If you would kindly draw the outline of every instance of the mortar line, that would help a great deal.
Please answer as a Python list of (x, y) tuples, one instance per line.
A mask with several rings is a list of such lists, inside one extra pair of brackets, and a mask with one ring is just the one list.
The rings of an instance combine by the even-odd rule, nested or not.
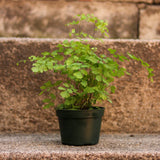
[(140, 34), (139, 36), (140, 30), (140, 9), (137, 5), (138, 10), (137, 19), (137, 37), (136, 35), (137, 39), (139, 39)]

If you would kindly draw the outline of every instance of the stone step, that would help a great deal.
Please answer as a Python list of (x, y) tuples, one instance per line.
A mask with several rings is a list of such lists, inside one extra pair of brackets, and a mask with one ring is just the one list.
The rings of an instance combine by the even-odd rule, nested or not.
[[(108, 24), (110, 38), (130, 38), (137, 39), (135, 38), (146, 39), (160, 39), (160, 29), (159, 25), (160, 9), (160, 1), (158, 0), (99, 0), (42, 0), (35, 0), (37, 1), (27, 0), (23, 1), (17, 0), (4, 1), (0, 0), (0, 20), (1, 24), (0, 31), (0, 36), (9, 37), (39, 37), (62, 38), (67, 38), (69, 29), (65, 24), (71, 22), (74, 16), (81, 13), (88, 14), (93, 14), (101, 19), (107, 20), (109, 25)], [(83, 25), (82, 23), (80, 28), (86, 29), (86, 25), (89, 29), (90, 33), (94, 33), (94, 26), (90, 24)]]
[(142, 159), (149, 160), (151, 159), (158, 160), (160, 159), (160, 135), (154, 134), (113, 134), (114, 135), (106, 134), (101, 134), (99, 142), (97, 145), (89, 146), (74, 146), (62, 145), (60, 141), (60, 137), (59, 133), (52, 133), (42, 134), (35, 134), (0, 134), (0, 160), (17, 160), (36, 159), (40, 160), (41, 159), (45, 160), (49, 159), (56, 160), (97, 160), (138, 160)]
[[(38, 55), (42, 52), (48, 51), (52, 52), (56, 47), (57, 43), (62, 42), (62, 39), (46, 39), (14, 38), (0, 38), (0, 119), (1, 117), (0, 126), (0, 132), (5, 133), (26, 132), (30, 133), (37, 132), (53, 132), (59, 129), (55, 113), (54, 108), (44, 110), (42, 100), (44, 96), (39, 96), (40, 91), (40, 87), (45, 82), (49, 80), (54, 81), (60, 77), (53, 73), (33, 74), (31, 71), (31, 63), (21, 64), (17, 67), (16, 64), (19, 60), (27, 59), (30, 55)], [(111, 96), (113, 103), (111, 104), (106, 101), (98, 105), (106, 107), (102, 123), (102, 131), (109, 133), (160, 133), (160, 75), (159, 77), (160, 69), (160, 40), (130, 40), (104, 40), (104, 42), (90, 40), (89, 44), (98, 48), (97, 54), (103, 53), (108, 55), (107, 49), (112, 48), (116, 49), (118, 53), (124, 53), (129, 52), (147, 61), (155, 71), (154, 83), (150, 82), (147, 77), (147, 73), (143, 67), (133, 62), (127, 62), (125, 66), (131, 74), (131, 76), (126, 76), (114, 81), (117, 89), (115, 94)], [(55, 103), (62, 103), (62, 102), (59, 96)]]

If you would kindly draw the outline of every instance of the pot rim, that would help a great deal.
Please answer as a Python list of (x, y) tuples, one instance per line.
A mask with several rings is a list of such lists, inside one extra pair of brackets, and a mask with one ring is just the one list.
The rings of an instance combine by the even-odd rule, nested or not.
[[(102, 117), (104, 113), (104, 109), (106, 108), (103, 107), (97, 107), (100, 108), (101, 109), (86, 110), (73, 110), (61, 109), (57, 109), (56, 111), (56, 115), (60, 118), (94, 118), (92, 117), (99, 118), (97, 117), (101, 118)], [(96, 109), (97, 106), (95, 106)]]

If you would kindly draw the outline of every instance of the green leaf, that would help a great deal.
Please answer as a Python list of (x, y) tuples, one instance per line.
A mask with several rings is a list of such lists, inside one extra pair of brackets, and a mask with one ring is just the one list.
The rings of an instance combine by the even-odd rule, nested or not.
[(112, 103), (112, 100), (108, 98), (107, 101), (111, 103)]
[(81, 17), (80, 21), (81, 20), (85, 20), (86, 18), (85, 14), (82, 14)]
[(127, 53), (131, 59), (138, 61), (140, 61), (140, 59), (133, 55), (129, 53)]
[(55, 86), (59, 86), (62, 82), (63, 81), (60, 80), (56, 81), (53, 85), (52, 83), (53, 88)]
[(45, 92), (43, 91), (42, 91), (38, 94), (41, 95)]
[(94, 39), (94, 37), (90, 35), (87, 36), (91, 39)]
[(37, 60), (38, 57), (34, 56), (30, 56), (28, 59), (31, 61), (33, 61)]
[(66, 67), (64, 65), (56, 64), (58, 65), (54, 65), (53, 68), (56, 70), (62, 70)]
[(58, 53), (57, 54), (58, 50), (56, 50), (52, 52), (51, 55), (51, 56), (55, 57)]
[(69, 43), (71, 44), (71, 48), (73, 48), (74, 49), (77, 45), (78, 44), (80, 43), (76, 41), (74, 41), (73, 40)]
[(59, 109), (64, 109), (65, 107), (64, 103), (62, 104), (57, 105), (56, 110)]
[(72, 93), (73, 93), (72, 89), (67, 89), (67, 92), (71, 94)]
[(64, 103), (66, 105), (72, 105), (73, 104), (72, 101), (71, 101), (68, 99), (66, 99)]
[(109, 87), (111, 88), (111, 92), (114, 93), (115, 93), (116, 87), (114, 86)]
[(19, 63), (23, 63), (21, 62), (26, 63), (26, 60), (21, 60), (15, 64), (18, 66), (19, 66)]
[(40, 71), (39, 70), (37, 67), (32, 67), (32, 72), (36, 73)]
[(48, 52), (44, 52), (40, 54), (44, 55), (42, 56), (47, 56), (51, 54)]
[(151, 68), (147, 68), (148, 72), (152, 73), (150, 72), (155, 71)]
[(72, 105), (73, 107), (73, 105), (77, 99), (76, 98), (72, 96), (73, 97), (69, 97), (69, 98), (65, 100), (65, 105)]
[(88, 87), (83, 90), (87, 93), (94, 93), (95, 91), (93, 87)]
[(47, 62), (46, 67), (50, 70), (51, 70), (55, 67), (53, 67), (53, 63), (51, 62)]
[(100, 94), (100, 98), (104, 100), (108, 99), (106, 98), (108, 97), (104, 94)]
[(68, 44), (68, 40), (64, 40), (63, 43), (64, 44)]
[(126, 69), (124, 68), (120, 68), (117, 73), (117, 76), (120, 77), (124, 75), (126, 71)]
[(66, 65), (71, 65), (74, 61), (72, 57), (69, 58), (65, 61)]
[(106, 55), (102, 54), (99, 56), (102, 58), (106, 58)]
[(73, 21), (70, 23), (68, 24), (74, 25), (79, 24), (79, 21)]
[(42, 100), (44, 101), (42, 102), (47, 103), (51, 101), (52, 100), (48, 98)]
[(66, 91), (64, 91), (59, 94), (64, 98), (67, 98), (71, 95)]
[(79, 59), (79, 57), (75, 56), (73, 56), (74, 61), (78, 61)]
[(103, 78), (99, 75), (97, 75), (96, 78), (97, 81), (101, 81), (102, 79)]
[(70, 85), (71, 88), (74, 93), (77, 93), (77, 89), (72, 85)]
[(87, 85), (87, 81), (83, 80), (81, 83), (82, 86), (86, 87)]
[(154, 82), (153, 78), (151, 77), (152, 78), (149, 77), (152, 83)]
[(57, 97), (52, 93), (51, 92), (50, 96), (53, 100)]
[(54, 85), (50, 82), (52, 81), (47, 81), (47, 82), (43, 84), (47, 87), (52, 87)]
[(57, 88), (60, 90), (67, 90), (65, 88), (60, 86), (60, 87)]
[(72, 37), (72, 33), (69, 33), (69, 37), (71, 38)]
[(99, 72), (97, 68), (95, 67), (91, 67), (91, 70), (93, 74), (99, 74)]
[(97, 63), (98, 61), (95, 57), (91, 56), (89, 56), (88, 59), (90, 61), (93, 63)]
[(70, 48), (67, 48), (64, 53), (64, 55), (70, 55), (74, 50)]
[(72, 33), (75, 33), (75, 29), (72, 29)]
[(84, 75), (88, 75), (88, 72), (86, 70), (82, 69), (79, 71)]
[(103, 81), (107, 87), (109, 84), (109, 82), (104, 78), (103, 77)]
[(47, 109), (54, 106), (54, 104), (55, 103), (51, 102), (49, 103), (43, 107), (43, 109)]
[(41, 86), (40, 88), (41, 90), (45, 90), (46, 88), (46, 86)]
[(50, 106), (49, 104), (45, 105), (44, 105), (43, 109), (47, 109), (51, 107)]
[(57, 56), (56, 54), (55, 58), (54, 56), (55, 60), (61, 61), (65, 58), (63, 56), (58, 54)]
[(109, 48), (108, 50), (110, 53), (111, 54), (115, 54), (116, 50), (114, 49)]
[(83, 74), (79, 71), (77, 72), (76, 72), (73, 74), (76, 78), (81, 79), (83, 78)]
[(59, 48), (63, 48), (63, 45), (62, 44), (58, 44), (57, 47)]
[(63, 83), (64, 86), (68, 88), (69, 86), (69, 84), (67, 83)]
[(79, 70), (80, 69), (82, 64), (80, 63), (73, 63), (75, 64), (71, 65), (71, 69), (74, 70)]

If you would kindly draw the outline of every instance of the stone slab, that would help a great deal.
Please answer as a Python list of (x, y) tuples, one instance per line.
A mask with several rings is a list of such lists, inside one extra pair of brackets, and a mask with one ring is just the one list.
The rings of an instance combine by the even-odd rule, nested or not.
[(154, 0), (155, 3), (160, 4), (160, 0)]
[(160, 39), (160, 6), (147, 6), (147, 8), (141, 10), (140, 13), (140, 39)]
[[(105, 1), (118, 2), (124, 2), (137, 3), (149, 3), (149, 4), (153, 3), (154, 0), (92, 0), (95, 1)], [(158, 1), (159, 0), (157, 0), (157, 1)]]
[[(69, 29), (64, 25), (73, 20), (73, 16), (84, 13), (85, 14), (91, 13), (98, 17), (102, 19), (108, 20), (110, 32), (110, 38), (137, 38), (137, 20), (138, 10), (135, 4), (126, 3), (122, 3), (102, 2), (103, 3), (95, 2), (79, 2), (74, 1), (70, 2), (60, 1), (0, 1), (0, 37), (36, 37), (40, 38), (41, 37), (46, 38), (50, 37), (51, 38), (67, 38)], [(80, 28), (89, 28), (88, 32), (93, 33), (93, 26), (88, 27), (89, 24), (82, 24)]]
[[(86, 1), (91, 2), (93, 1), (104, 2), (108, 1), (113, 2), (125, 2), (140, 3), (153, 3), (155, 1), (159, 2), (158, 1), (160, 0), (33, 0), (36, 1), (46, 1), (44, 2), (49, 1), (60, 1), (60, 2), (64, 1), (69, 2), (73, 1), (77, 1), (88, 2)], [(6, 1), (23, 1), (21, 0), (4, 0)], [(2, 0), (0, 0), (0, 1), (4, 1)], [(27, 1), (32, 1), (30, 0), (29, 0)], [(24, 0), (26, 1), (28, 0)]]
[(85, 159), (96, 160), (94, 159), (100, 160), (104, 159), (109, 160), (113, 159), (116, 160), (122, 159), (120, 160), (130, 160), (149, 159), (160, 160), (160, 135), (130, 135), (126, 134), (122, 135), (118, 134), (119, 135), (111, 135), (101, 134), (99, 144), (92, 146), (72, 146), (62, 145), (60, 141), (60, 135), (51, 133), (49, 134), (24, 134), (0, 135), (0, 159), (5, 160), (10, 159), (14, 160), (19, 159), (23, 160), (26, 159), (42, 159), (63, 160), (61, 159), (70, 160)]
[[(39, 87), (43, 85), (43, 83), (49, 80), (54, 81), (62, 77), (59, 76), (54, 73), (34, 74), (31, 71), (31, 65), (29, 62), (26, 64), (21, 64), (17, 68), (16, 63), (20, 60), (26, 59), (32, 55), (40, 55), (41, 52), (48, 51), (53, 51), (56, 47), (57, 43), (63, 41), (60, 39), (52, 39), (8, 38), (1, 38), (0, 41), (0, 118), (0, 132), (6, 133), (25, 132), (31, 133), (34, 132), (53, 132), (59, 129), (56, 116), (55, 115), (54, 108), (46, 109), (47, 110), (42, 109), (43, 104), (42, 99), (46, 96), (39, 96), (40, 91)], [(110, 48), (116, 49), (120, 53), (124, 53), (129, 52), (138, 56), (148, 62), (155, 71), (154, 83), (151, 83), (147, 78), (147, 73), (141, 65), (133, 62), (127, 62), (125, 66), (132, 75), (123, 77), (119, 80), (115, 79), (115, 84), (117, 88), (116, 93), (111, 96), (113, 103), (111, 104), (105, 101), (98, 105), (106, 107), (102, 123), (102, 131), (109, 133), (160, 133), (160, 91), (160, 78), (159, 74), (160, 66), (160, 40), (147, 41), (145, 40), (104, 40), (103, 44), (98, 41), (90, 41), (89, 44), (98, 48), (97, 54), (103, 53), (108, 55), (107, 49)], [(62, 99), (58, 98), (55, 104), (62, 103)]]

